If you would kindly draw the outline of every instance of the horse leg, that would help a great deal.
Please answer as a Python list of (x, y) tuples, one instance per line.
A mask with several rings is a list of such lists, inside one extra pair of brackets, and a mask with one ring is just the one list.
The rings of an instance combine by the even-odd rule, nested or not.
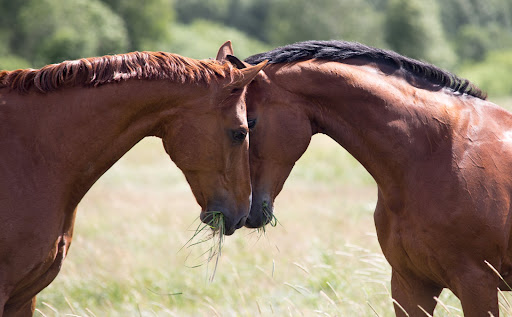
[(391, 283), (392, 291), (392, 295), (395, 301), (394, 305), (396, 316), (411, 316), (409, 317), (419, 316), (424, 317), (426, 312), (432, 316), (437, 303), (434, 298), (435, 297), (439, 296), (443, 288), (410, 275), (405, 276), (400, 274), (395, 270), (393, 268)]
[(0, 296), (0, 316), (4, 316), (5, 305), (7, 298), (3, 296)]
[(475, 269), (465, 274), (460, 274), (460, 278), (458, 279), (453, 291), (460, 300), (465, 317), (480, 316), (499, 316), (498, 293), (497, 291), (499, 283), (498, 277), (492, 272), (479, 269)]
[(4, 312), (3, 317), (29, 317), (33, 316), (35, 310), (36, 304), (36, 299), (35, 295), (32, 299), (25, 303), (21, 305), (11, 306), (11, 308), (7, 302), (7, 304), (4, 309)]

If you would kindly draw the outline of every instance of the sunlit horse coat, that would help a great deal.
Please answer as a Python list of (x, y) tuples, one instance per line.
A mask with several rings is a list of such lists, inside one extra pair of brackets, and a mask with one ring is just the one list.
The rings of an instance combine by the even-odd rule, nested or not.
[(30, 316), (34, 311), (36, 294), (50, 283), (59, 271), (71, 242), (77, 205), (96, 180), (136, 143), (146, 136), (162, 137), (165, 149), (176, 164), (184, 173), (202, 210), (201, 219), (208, 223), (210, 211), (223, 212), (225, 234), (230, 234), (243, 225), (250, 206), (250, 188), (246, 112), (243, 96), (244, 87), (264, 65), (240, 72), (229, 63), (212, 60), (199, 61), (172, 54), (151, 52), (134, 53), (69, 61), (35, 70), (31, 69), (0, 73), (0, 316)]
[(355, 43), (331, 41), (310, 41), (286, 46), (247, 58), (245, 65), (233, 57), (225, 56), (241, 68), (268, 59), (269, 65), (250, 85), (247, 92), (248, 118), (250, 127), (250, 158), (253, 193), (252, 208), (246, 226), (259, 227), (271, 219), (272, 206), (295, 162), (306, 149), (313, 134), (322, 133), (329, 135), (354, 156), (374, 178), (378, 187), (378, 200), (375, 212), (375, 223), (381, 248), (392, 267), (392, 295), (398, 304), (395, 308), (397, 315), (424, 316), (426, 312), (432, 314), (436, 305), (435, 297), (445, 288), (451, 289), (460, 299), (466, 316), (488, 316), (489, 312), (498, 316), (497, 288), (507, 289), (496, 271), (512, 286), (511, 204), (512, 184), (512, 114), (486, 100), (485, 94), (469, 82), (431, 65), (401, 56), (395, 53)]

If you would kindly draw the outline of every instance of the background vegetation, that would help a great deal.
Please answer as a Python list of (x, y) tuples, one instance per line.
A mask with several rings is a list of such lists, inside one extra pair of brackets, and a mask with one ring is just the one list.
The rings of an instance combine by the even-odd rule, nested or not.
[(508, 76), (512, 71), (512, 2), (508, 0), (319, 0), (146, 0), (142, 1), (126, 0), (0, 0), (0, 69), (35, 67), (70, 59), (138, 50), (163, 50), (197, 58), (208, 58), (223, 41), (232, 39), (238, 56), (245, 57), (277, 46), (310, 39), (324, 40), (335, 39), (356, 41), (378, 47), (391, 49), (414, 58), (425, 60), (467, 77), (495, 96), (512, 94), (512, 86)]
[[(73, 244), (59, 277), (39, 295), (36, 316), (313, 316), (393, 316), (389, 285), (390, 269), (378, 246), (373, 221), (376, 187), (370, 176), (349, 154), (326, 136), (314, 136), (311, 146), (295, 167), (276, 203), (277, 227), (268, 229), (265, 235), (244, 228), (226, 239), (215, 280), (209, 282), (212, 266), (191, 267), (201, 263), (203, 246), (182, 249), (198, 224), (199, 209), (182, 174), (171, 162), (157, 139), (143, 140), (96, 183), (79, 206)], [(218, 47), (228, 38), (233, 41), (237, 55), (243, 58), (277, 46), (303, 40), (335, 39), (357, 41), (428, 61), (470, 79), (489, 92), (492, 101), (510, 109), (512, 105), (512, 46), (512, 2), (508, 0), (212, 0), (20, 0), (0, 0), (0, 69), (35, 68), (69, 59), (140, 50), (162, 50), (197, 58), (213, 58)], [(445, 307), (438, 306), (436, 316), (462, 316), (459, 301), (446, 290), (440, 298)], [(500, 295), (503, 316), (512, 316), (511, 295)]]

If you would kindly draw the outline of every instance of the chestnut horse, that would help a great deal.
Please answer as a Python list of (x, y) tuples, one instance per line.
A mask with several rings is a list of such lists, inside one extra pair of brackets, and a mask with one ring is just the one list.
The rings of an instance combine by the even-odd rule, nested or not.
[(29, 69), (0, 72), (0, 316), (31, 316), (34, 311), (36, 294), (48, 285), (57, 275), (70, 245), (77, 205), (96, 180), (125, 153), (145, 136), (156, 136), (162, 138), (165, 150), (185, 175), (201, 209), (201, 220), (208, 221), (208, 211), (220, 211), (224, 214), (225, 234), (229, 235), (243, 225), (249, 212), (251, 191), (249, 167), (246, 112), (243, 94), (245, 88), (264, 64), (242, 70), (235, 69), (229, 62), (210, 60), (197, 60), (161, 52), (134, 52), (127, 54), (84, 59), (46, 66), (38, 70)]
[[(424, 311), (432, 315), (436, 305), (435, 296), (448, 287), (460, 300), (466, 316), (499, 315), (497, 288), (509, 290), (505, 283), (512, 285), (511, 205), (512, 185), (512, 114), (486, 100), (485, 94), (469, 82), (431, 65), (401, 56), (395, 53), (354, 43), (331, 41), (309, 41), (286, 46), (246, 58), (247, 65), (269, 60), (269, 65), (247, 88), (247, 102), (250, 133), (250, 157), (253, 197), (251, 212), (246, 222), (247, 227), (260, 227), (271, 219), (272, 206), (294, 164), (307, 148), (312, 134), (323, 133), (331, 137), (355, 157), (375, 179), (378, 187), (378, 200), (374, 216), (379, 243), (392, 268), (392, 297), (402, 306), (395, 305), (396, 315), (405, 315), (403, 309), (411, 316), (425, 316)], [(243, 69), (244, 64), (232, 57), (226, 57)]]

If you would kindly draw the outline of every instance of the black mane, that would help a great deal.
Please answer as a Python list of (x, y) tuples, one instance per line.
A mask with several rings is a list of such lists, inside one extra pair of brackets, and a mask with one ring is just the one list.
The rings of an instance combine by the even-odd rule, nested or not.
[(341, 61), (350, 58), (361, 58), (405, 70), (412, 74), (423, 78), (435, 85), (448, 88), (456, 92), (463, 94), (467, 94), (482, 99), (486, 99), (487, 94), (465, 79), (460, 78), (433, 65), (406, 57), (395, 52), (371, 47), (359, 43), (340, 41), (306, 41), (279, 47), (267, 52), (254, 55), (249, 57), (244, 61), (254, 65), (268, 59), (270, 64), (285, 63), (290, 63), (302, 60), (313, 59), (317, 59), (333, 61)]

